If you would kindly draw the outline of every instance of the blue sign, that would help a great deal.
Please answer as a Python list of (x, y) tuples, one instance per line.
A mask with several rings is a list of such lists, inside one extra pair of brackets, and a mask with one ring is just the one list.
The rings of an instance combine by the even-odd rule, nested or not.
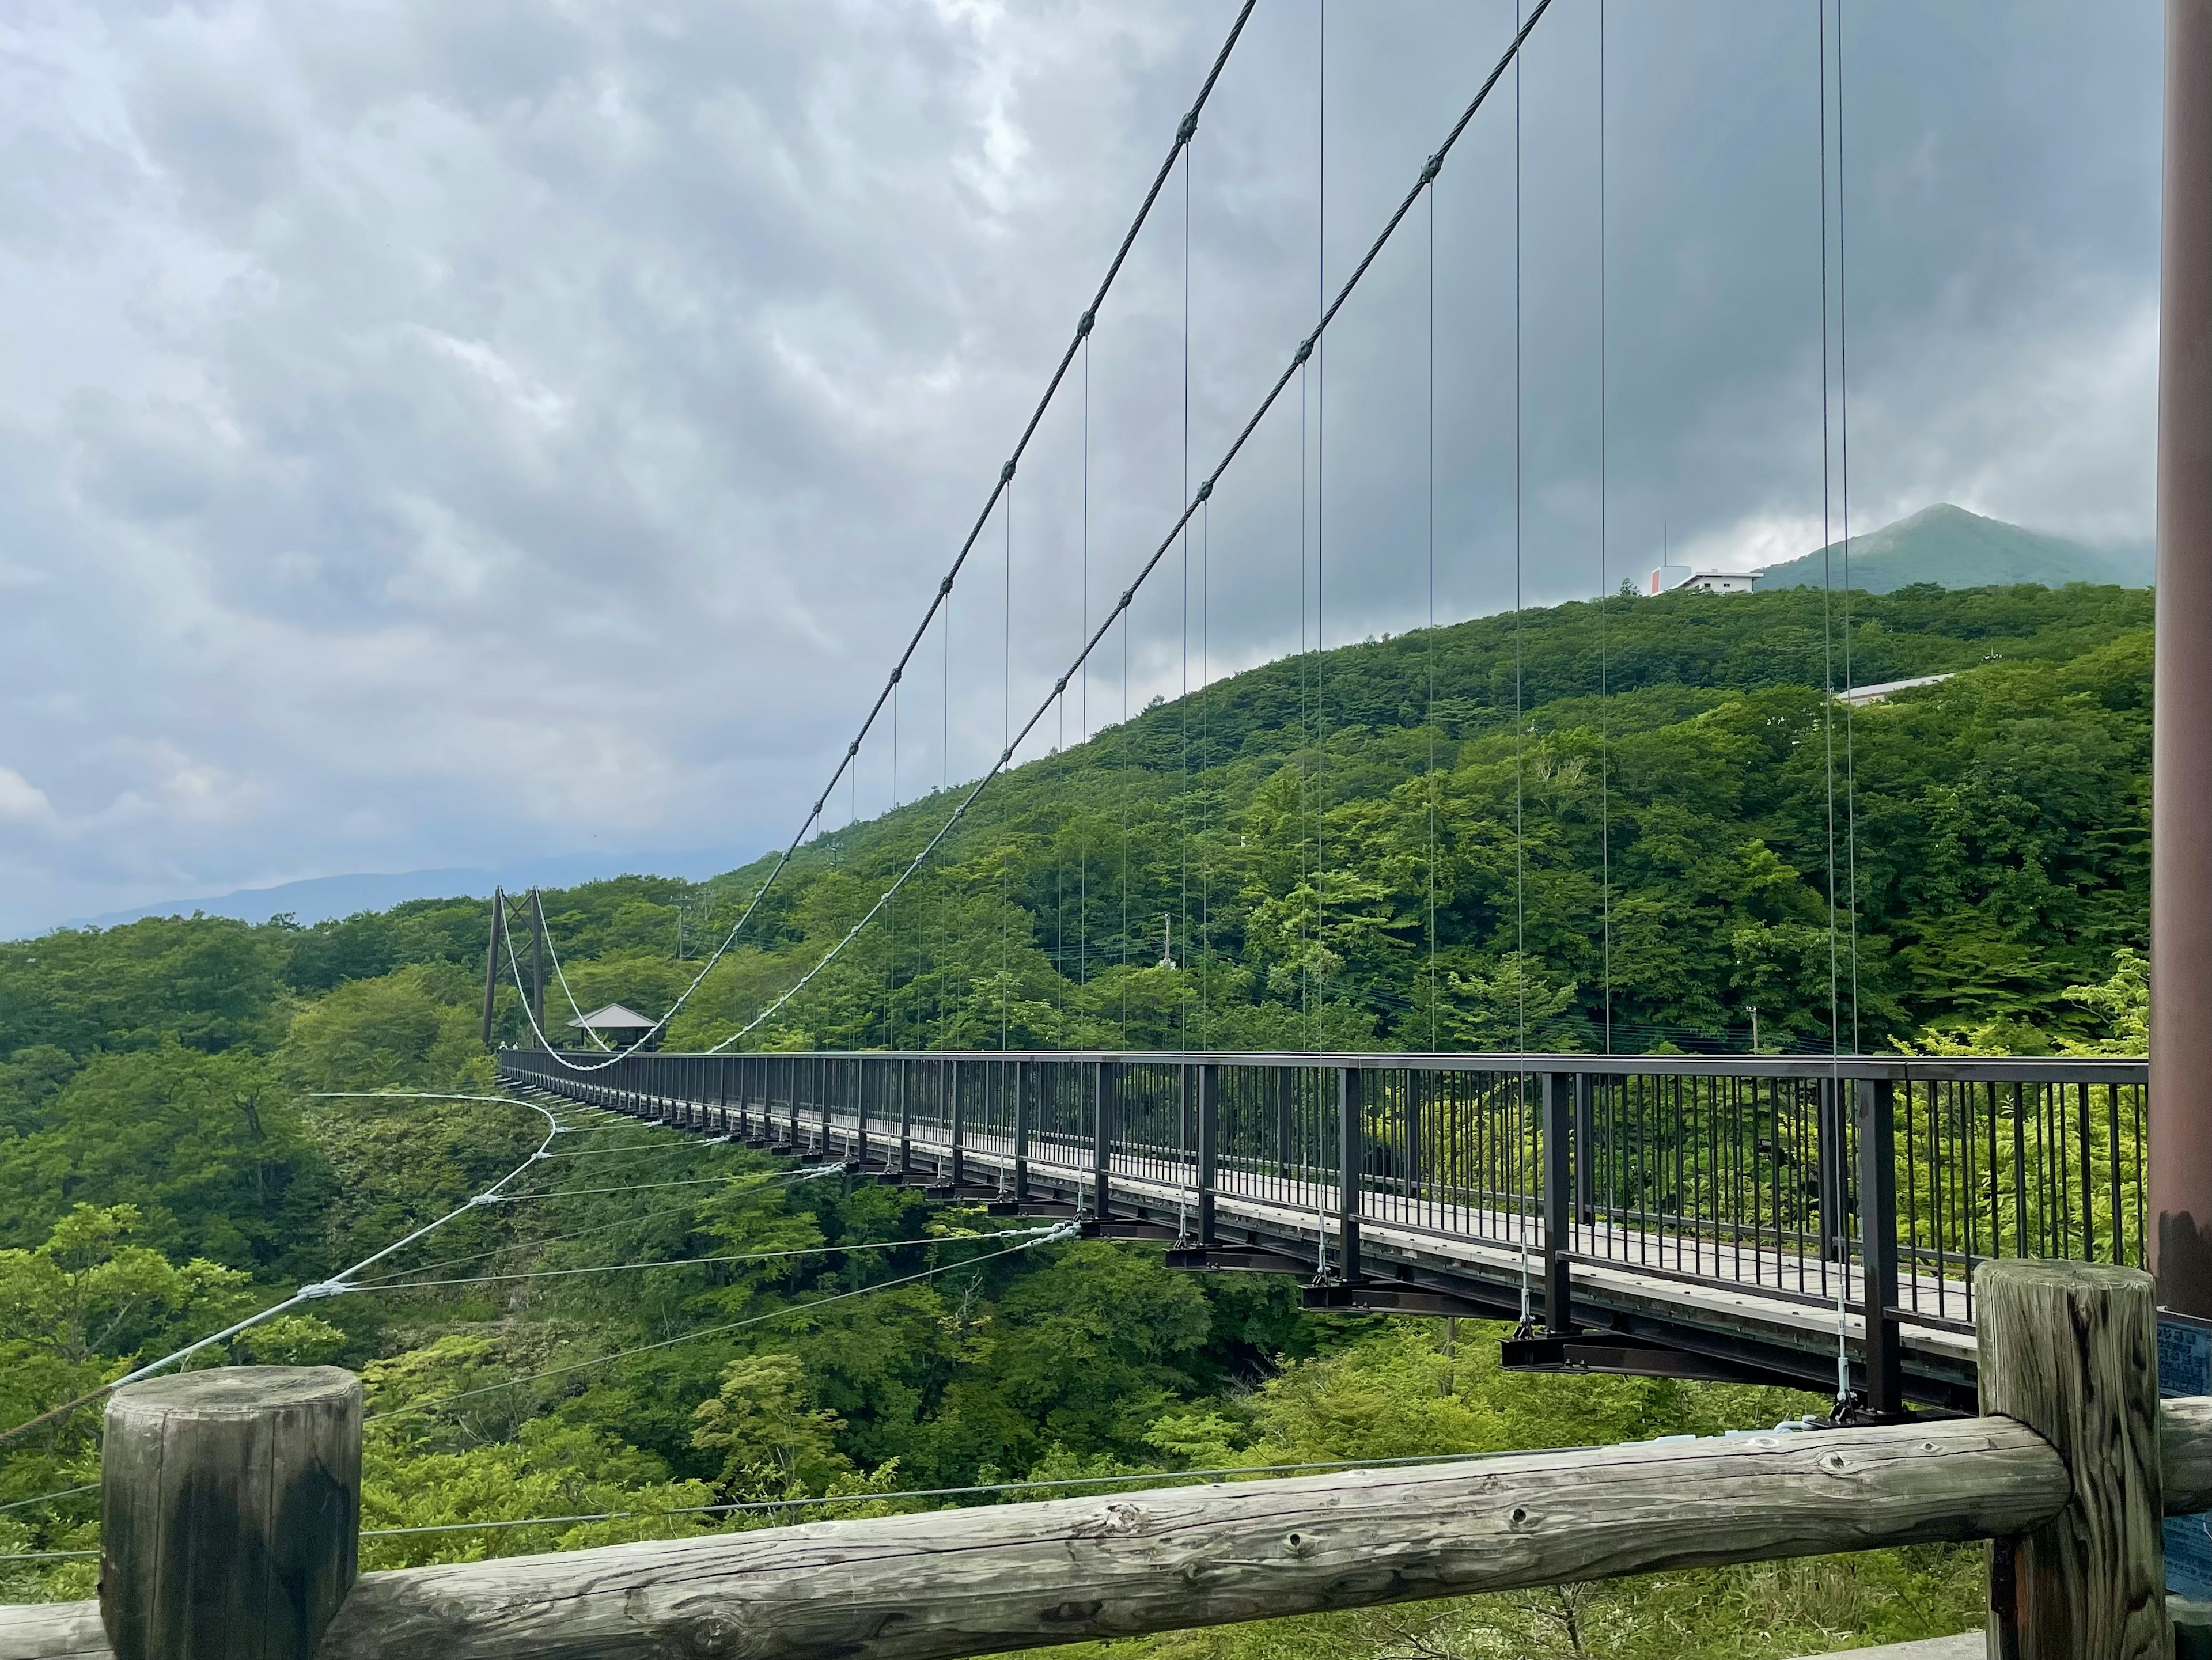
[[(2212, 1323), (2161, 1312), (2158, 1330), (2159, 1391), (2161, 1397), (2212, 1395)], [(2207, 1531), (2211, 1517), (2199, 1514), (2185, 1517), (2167, 1517), (2164, 1523), (2164, 1548), (2167, 1593), (2199, 1601), (2212, 1600), (2212, 1531)]]

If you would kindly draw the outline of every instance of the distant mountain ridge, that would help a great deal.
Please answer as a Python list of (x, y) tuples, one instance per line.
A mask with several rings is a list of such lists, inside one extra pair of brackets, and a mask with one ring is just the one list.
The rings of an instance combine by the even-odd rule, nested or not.
[(389, 873), (344, 873), (191, 899), (167, 901), (65, 921), (61, 927), (107, 928), (154, 916), (189, 916), (197, 913), (258, 924), (287, 914), (303, 927), (392, 907), (416, 898), (487, 897), (501, 883), (512, 891), (529, 886), (564, 887), (628, 873), (648, 873), (700, 879), (722, 873), (732, 861), (729, 853), (580, 854), (536, 861), (503, 872), (487, 868), (452, 867)]
[(1825, 584), (1872, 592), (1887, 593), (1916, 583), (1935, 583), (1947, 589), (2032, 583), (2054, 587), (2081, 581), (2137, 587), (2151, 586), (2154, 563), (2148, 549), (2106, 550), (1971, 513), (1949, 503), (1938, 503), (1875, 531), (1849, 538), (1847, 582), (1844, 543), (1768, 568), (1757, 582), (1759, 591)]

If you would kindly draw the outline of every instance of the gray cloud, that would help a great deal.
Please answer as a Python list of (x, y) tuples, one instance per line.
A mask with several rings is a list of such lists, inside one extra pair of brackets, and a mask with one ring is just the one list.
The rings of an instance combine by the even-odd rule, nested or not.
[[(15, 929), (159, 897), (353, 869), (471, 865), (591, 846), (723, 846), (734, 863), (788, 831), (960, 539), (1228, 21), (1231, 5), (1048, 3), (276, 8), (223, 0), (191, 8), (33, 4), (0, 29), (0, 924)], [(2081, 535), (2148, 536), (2155, 320), (2157, 8), (1847, 0), (1841, 185), (1850, 351), (1851, 514), (1863, 526), (1939, 498)], [(1603, 492), (1611, 577), (1644, 569), (1660, 537), (1735, 560), (1803, 550), (1821, 528), (1814, 6), (1747, 0), (1612, 0), (1608, 9)], [(1317, 542), (1332, 641), (1423, 620), (1428, 558), (1429, 212), (1421, 208), (1344, 316), (1307, 403), (1304, 514), (1298, 401), (1280, 407), (1212, 503), (1192, 556), (1192, 652), (1218, 672), (1310, 639)], [(1596, 0), (1560, 0), (1536, 34), (1521, 84), (1520, 587), (1535, 603), (1597, 587), (1600, 486)], [(1207, 467), (1313, 316), (1317, 273), (1316, 6), (1265, 0), (1191, 157), (1189, 465)], [(1515, 585), (1513, 109), (1510, 83), (1476, 123), (1435, 192), (1436, 552), (1444, 615), (1510, 604)], [(1332, 6), (1327, 90), (1327, 278), (1340, 277), (1504, 42), (1509, 5)], [(1182, 181), (1176, 180), (1103, 319), (1089, 362), (1090, 604), (1094, 621), (1177, 510), (1184, 478)], [(1085, 605), (1081, 378), (1042, 427), (1013, 493), (1013, 702), (1034, 702), (1073, 650)], [(1006, 540), (994, 521), (954, 600), (948, 757), (935, 639), (899, 700), (901, 789), (972, 774), (999, 747)], [(1185, 683), (1181, 556), (1133, 617), (1129, 701)], [(1090, 678), (1093, 726), (1122, 707), (1118, 639)], [(889, 734), (862, 757), (858, 809), (889, 800)]]

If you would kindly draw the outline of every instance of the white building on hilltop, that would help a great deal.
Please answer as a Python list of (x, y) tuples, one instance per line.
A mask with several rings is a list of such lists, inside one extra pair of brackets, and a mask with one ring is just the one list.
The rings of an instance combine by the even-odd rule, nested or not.
[(1663, 563), (1650, 572), (1648, 593), (1655, 596), (1680, 588), (1721, 594), (1751, 593), (1759, 573), (1700, 570), (1690, 566)]

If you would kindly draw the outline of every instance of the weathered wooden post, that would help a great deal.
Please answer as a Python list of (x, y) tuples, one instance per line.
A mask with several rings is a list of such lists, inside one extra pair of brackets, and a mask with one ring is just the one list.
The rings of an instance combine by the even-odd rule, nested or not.
[(363, 1391), (357, 1377), (336, 1367), (228, 1367), (146, 1381), (118, 1391), (107, 1404), (101, 1482), (100, 1615), (118, 1660), (307, 1660), (356, 1578)]
[(2021, 1260), (1984, 1262), (1974, 1274), (1981, 1411), (2012, 1418), (2041, 1435), (2063, 1458), (2072, 1479), (2071, 1500), (2055, 1518), (2032, 1531), (1992, 1543), (1988, 1653), (1997, 1660), (2166, 1660), (2172, 1651), (2165, 1607), (2161, 1531), (2163, 1505), (2154, 1280), (2146, 1272), (2107, 1265)]

